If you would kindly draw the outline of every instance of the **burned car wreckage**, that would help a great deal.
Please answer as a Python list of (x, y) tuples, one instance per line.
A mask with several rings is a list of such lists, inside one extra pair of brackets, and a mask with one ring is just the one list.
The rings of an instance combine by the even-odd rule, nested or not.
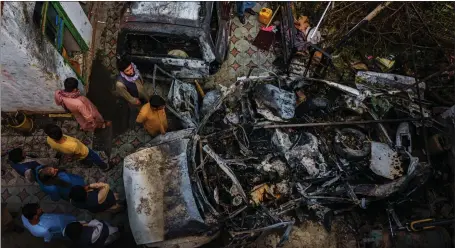
[(135, 62), (145, 73), (150, 64), (156, 64), (178, 78), (200, 78), (205, 77), (216, 72), (224, 61), (228, 52), (230, 20), (230, 9), (226, 2), (132, 2), (124, 10), (118, 37), (117, 56)]
[[(414, 89), (408, 86), (417, 83), (411, 78), (403, 78), (384, 73), (358, 72), (354, 87), (319, 79), (272, 76), (239, 78), (235, 84), (210, 91), (200, 100), (194, 85), (174, 78), (168, 97), (167, 109), (180, 120), (184, 129), (156, 137), (144, 148), (125, 159), (124, 176), (131, 226), (137, 243), (156, 245), (165, 240), (191, 235), (201, 238), (193, 244), (201, 245), (220, 233), (230, 234), (224, 247), (241, 247), (270, 232), (281, 233), (281, 244), (287, 240), (295, 221), (303, 216), (302, 210), (308, 212), (330, 230), (333, 217), (355, 208), (367, 209), (383, 199), (402, 199), (425, 183), (431, 173), (429, 158), (418, 152), (425, 149), (415, 131), (429, 125), (429, 111), (413, 102), (416, 96)], [(422, 82), (419, 87), (426, 87)]]

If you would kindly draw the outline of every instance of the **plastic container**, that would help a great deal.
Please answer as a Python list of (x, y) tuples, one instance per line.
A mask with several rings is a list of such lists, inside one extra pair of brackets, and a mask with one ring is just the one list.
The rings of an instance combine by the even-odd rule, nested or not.
[(19, 112), (17, 112), (14, 118), (20, 123), (19, 125), (15, 125), (11, 123), (9, 123), (10, 126), (18, 131), (26, 133), (31, 132), (33, 128), (33, 121), (29, 118), (23, 113)]
[(273, 14), (273, 11), (271, 9), (267, 8), (262, 8), (260, 12), (259, 13), (259, 22), (265, 25), (267, 25), (271, 19)]

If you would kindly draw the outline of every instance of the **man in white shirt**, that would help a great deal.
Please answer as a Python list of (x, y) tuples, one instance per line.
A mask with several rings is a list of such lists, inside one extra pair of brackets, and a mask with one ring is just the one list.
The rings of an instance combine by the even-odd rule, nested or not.
[(32, 235), (36, 237), (43, 238), (45, 242), (49, 242), (55, 238), (63, 238), (63, 231), (67, 224), (76, 221), (76, 217), (68, 214), (54, 214), (44, 213), (43, 211), (37, 203), (30, 203), (25, 205), (22, 209), (22, 216), (21, 216), (24, 227), (29, 230)]

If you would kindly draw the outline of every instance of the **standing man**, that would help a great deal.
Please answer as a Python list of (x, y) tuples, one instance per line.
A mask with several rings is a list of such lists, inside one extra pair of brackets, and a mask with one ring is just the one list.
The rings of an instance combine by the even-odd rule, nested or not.
[(167, 119), (165, 111), (165, 102), (163, 98), (158, 95), (153, 95), (150, 99), (149, 103), (145, 104), (141, 109), (137, 117), (136, 122), (144, 124), (144, 127), (150, 135), (155, 136), (159, 134), (164, 134), (167, 130), (168, 126)]
[(139, 71), (134, 63), (127, 61), (123, 60), (119, 60), (117, 65), (120, 72), (120, 74), (117, 78), (116, 85), (116, 93), (122, 97), (133, 106), (139, 106), (148, 101), (149, 99), (144, 89), (144, 82), (141, 76)]
[(63, 134), (61, 128), (53, 124), (49, 124), (45, 127), (44, 132), (48, 135), (47, 142), (50, 146), (53, 149), (64, 154), (72, 155), (74, 159), (79, 160), (85, 164), (94, 164), (100, 167), (102, 170), (107, 171), (110, 169), (110, 165), (106, 164), (100, 157), (98, 154), (77, 139)]
[(43, 238), (45, 242), (49, 242), (55, 238), (63, 238), (63, 231), (66, 226), (70, 223), (76, 221), (76, 217), (68, 214), (60, 214), (44, 213), (43, 211), (37, 203), (30, 203), (25, 205), (22, 209), (22, 222), (25, 228), (29, 230), (32, 235), (36, 237)]
[(105, 122), (98, 110), (92, 102), (86, 97), (81, 95), (78, 89), (79, 81), (71, 76), (64, 81), (64, 90), (57, 90), (55, 93), (55, 101), (57, 105), (61, 106), (72, 113), (79, 124), (84, 131), (89, 131), (93, 132), (97, 128), (104, 128), (111, 125), (111, 122)]
[(242, 24), (244, 24), (246, 23), (244, 15), (245, 11), (246, 12), (252, 15), (256, 15), (256, 12), (253, 10), (252, 9), (256, 4), (256, 2), (244, 1), (239, 1), (241, 2), (236, 2), (237, 6), (237, 12), (239, 19)]
[(119, 236), (118, 228), (110, 225), (104, 221), (99, 221), (93, 218), (89, 223), (81, 222), (73, 222), (67, 225), (64, 231), (64, 235), (72, 240), (77, 247), (91, 248), (92, 247), (102, 247), (110, 244), (118, 238)]

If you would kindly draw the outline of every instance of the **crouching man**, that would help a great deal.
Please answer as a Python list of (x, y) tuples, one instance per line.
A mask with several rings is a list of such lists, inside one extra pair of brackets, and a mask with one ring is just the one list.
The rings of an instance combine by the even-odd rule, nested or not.
[(78, 208), (87, 210), (93, 213), (98, 213), (106, 211), (113, 213), (117, 213), (123, 210), (125, 208), (119, 202), (118, 195), (112, 191), (107, 183), (97, 182), (99, 183), (93, 183), (89, 185), (83, 186), (76, 185), (71, 188), (69, 195), (72, 205)]
[(119, 231), (117, 227), (114, 227), (103, 221), (99, 221), (95, 219), (88, 223), (82, 222), (75, 222), (69, 223), (63, 231), (64, 235), (72, 240), (76, 247), (92, 248), (93, 247), (102, 247), (110, 244), (116, 240), (119, 236)]

